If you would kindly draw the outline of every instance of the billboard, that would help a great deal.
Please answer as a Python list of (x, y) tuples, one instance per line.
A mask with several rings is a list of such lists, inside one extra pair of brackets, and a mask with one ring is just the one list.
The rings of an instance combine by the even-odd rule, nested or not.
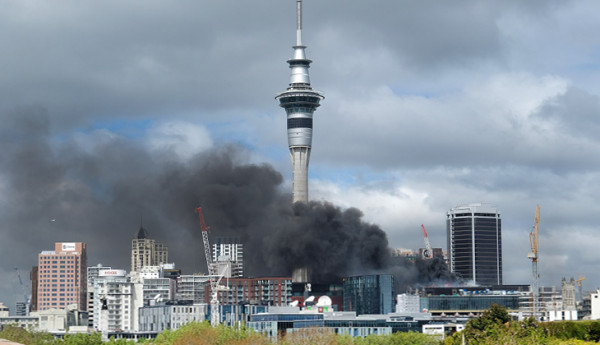
[(76, 249), (76, 243), (61, 243), (62, 251), (75, 251)]
[(108, 269), (104, 270), (100, 270), (98, 274), (99, 274), (100, 277), (116, 276), (120, 276), (122, 277), (126, 276), (126, 272), (125, 270), (115, 269)]

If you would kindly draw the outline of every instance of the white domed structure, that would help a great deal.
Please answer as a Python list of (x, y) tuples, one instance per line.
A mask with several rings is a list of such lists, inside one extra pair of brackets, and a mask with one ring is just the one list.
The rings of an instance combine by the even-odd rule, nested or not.
[(319, 298), (317, 303), (316, 306), (321, 307), (331, 307), (332, 305), (332, 301), (330, 297), (324, 295)]

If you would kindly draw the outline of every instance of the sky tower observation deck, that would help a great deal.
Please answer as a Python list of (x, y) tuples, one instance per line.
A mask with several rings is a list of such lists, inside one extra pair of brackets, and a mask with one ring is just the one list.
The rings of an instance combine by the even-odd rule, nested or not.
[(289, 85), (286, 91), (279, 93), (276, 98), (287, 112), (287, 120), (288, 142), (291, 157), (293, 174), (293, 202), (308, 202), (308, 167), (312, 144), (313, 124), (313, 114), (320, 102), (324, 97), (321, 92), (312, 89), (308, 70), (312, 61), (306, 58), (305, 47), (302, 43), (302, 0), (297, 0), (297, 37), (293, 58), (287, 61), (291, 70), (291, 76)]

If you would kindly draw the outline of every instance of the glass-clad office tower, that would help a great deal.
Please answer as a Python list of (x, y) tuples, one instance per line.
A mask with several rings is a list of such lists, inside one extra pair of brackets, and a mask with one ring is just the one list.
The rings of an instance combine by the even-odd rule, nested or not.
[(447, 214), (447, 243), (449, 263), (451, 271), (458, 274), (466, 281), (470, 281), (480, 285), (502, 285), (502, 250), (500, 213), (492, 205), (479, 203), (458, 206), (451, 209)]
[(355, 311), (357, 315), (366, 314), (387, 314), (393, 312), (393, 307), (394, 298), (393, 287), (394, 283), (393, 276), (389, 274), (382, 274), (380, 275), (368, 275), (347, 277), (343, 279), (343, 305), (344, 311)]

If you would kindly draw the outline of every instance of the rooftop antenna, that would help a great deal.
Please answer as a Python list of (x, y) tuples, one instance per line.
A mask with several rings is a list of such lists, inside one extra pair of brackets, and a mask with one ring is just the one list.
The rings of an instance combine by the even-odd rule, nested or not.
[(302, 46), (302, 0), (297, 0), (297, 41), (296, 46)]

